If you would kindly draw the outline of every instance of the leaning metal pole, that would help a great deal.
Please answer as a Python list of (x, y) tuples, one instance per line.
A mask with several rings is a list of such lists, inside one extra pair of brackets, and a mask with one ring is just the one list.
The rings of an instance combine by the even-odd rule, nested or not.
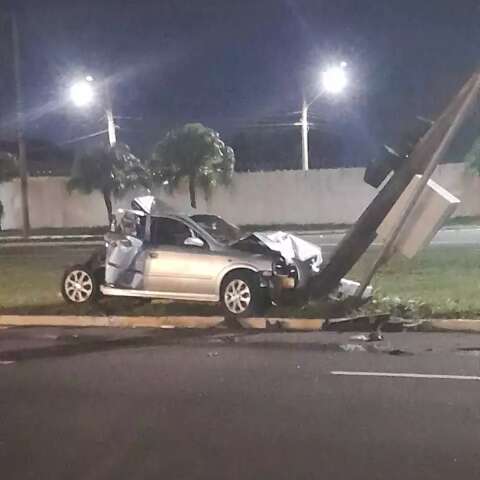
[[(453, 99), (439, 118), (426, 134), (417, 144), (409, 157), (395, 172), (362, 214), (338, 246), (333, 255), (317, 277), (313, 279), (310, 285), (310, 293), (312, 298), (320, 298), (331, 292), (351, 269), (364, 253), (376, 237), (376, 230), (410, 182), (415, 174), (423, 174), (429, 164), (432, 157), (438, 149), (453, 124), (460, 114), (464, 117), (466, 113), (465, 104), (472, 106), (480, 88), (479, 76), (476, 72), (465, 84), (460, 91)], [(450, 136), (442, 149), (443, 154), (450, 143)], [(437, 155), (435, 160), (437, 164), (441, 159), (442, 155)]]
[(361, 297), (379, 267), (388, 260), (393, 252), (395, 243), (408, 219), (411, 215), (436, 167), (447, 151), (453, 140), (462, 126), (472, 107), (478, 100), (478, 94), (480, 86), (480, 77), (478, 74), (476, 82), (465, 100), (437, 149), (432, 156), (413, 194), (389, 238), (385, 242), (381, 249), (380, 254), (372, 264), (362, 279), (360, 287), (356, 293), (356, 296)]

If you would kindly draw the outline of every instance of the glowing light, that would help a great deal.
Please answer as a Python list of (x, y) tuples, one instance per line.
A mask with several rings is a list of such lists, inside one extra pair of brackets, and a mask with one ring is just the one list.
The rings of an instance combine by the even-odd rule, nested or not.
[(70, 97), (73, 103), (78, 107), (85, 107), (89, 105), (93, 102), (95, 95), (94, 89), (90, 82), (94, 79), (91, 77), (87, 77), (85, 80), (79, 81), (72, 85), (70, 89)]
[(347, 75), (345, 69), (347, 63), (343, 62), (338, 66), (334, 66), (329, 68), (322, 73), (322, 77), (321, 79), (323, 88), (327, 93), (334, 94), (339, 94), (344, 90), (348, 83)]

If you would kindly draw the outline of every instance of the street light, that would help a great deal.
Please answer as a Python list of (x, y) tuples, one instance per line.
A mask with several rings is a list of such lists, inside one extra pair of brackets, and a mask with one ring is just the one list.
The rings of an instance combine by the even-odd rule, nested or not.
[(301, 121), (302, 143), (302, 169), (305, 171), (309, 170), (308, 131), (309, 131), (308, 114), (309, 109), (313, 103), (323, 95), (338, 95), (343, 92), (348, 84), (348, 79), (346, 69), (347, 65), (346, 62), (342, 62), (338, 65), (331, 66), (323, 71), (321, 75), (321, 90), (309, 103), (304, 97), (303, 101)]
[(343, 61), (340, 66), (335, 66), (330, 68), (326, 70), (322, 73), (322, 84), (323, 88), (327, 93), (332, 94), (338, 94), (342, 92), (345, 88), (347, 84), (347, 77), (344, 65), (346, 65)]
[[(80, 108), (85, 108), (92, 104), (97, 96), (93, 77), (89, 75), (83, 79), (73, 83), (70, 89), (70, 98), (74, 105)], [(116, 143), (116, 129), (111, 104), (111, 100), (108, 89), (104, 85), (103, 92), (103, 101), (107, 123), (107, 127), (109, 143), (112, 148)]]
[(70, 97), (75, 106), (81, 108), (89, 106), (93, 101), (95, 96), (95, 92), (92, 83), (93, 82), (86, 79), (77, 82), (73, 84), (70, 88)]

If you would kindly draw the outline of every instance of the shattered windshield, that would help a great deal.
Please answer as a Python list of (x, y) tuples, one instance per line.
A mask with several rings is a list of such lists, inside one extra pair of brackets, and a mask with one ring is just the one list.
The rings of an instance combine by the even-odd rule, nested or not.
[(243, 235), (242, 230), (238, 227), (229, 223), (220, 217), (213, 215), (197, 214), (199, 215), (192, 215), (190, 218), (200, 225), (205, 230), (216, 240), (225, 244), (231, 244), (239, 240)]

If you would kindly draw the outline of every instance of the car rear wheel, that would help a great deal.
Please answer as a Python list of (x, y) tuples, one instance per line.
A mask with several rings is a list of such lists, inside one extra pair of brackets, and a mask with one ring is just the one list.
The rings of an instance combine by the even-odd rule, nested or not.
[(225, 315), (231, 318), (249, 317), (255, 314), (262, 303), (262, 293), (257, 280), (254, 275), (246, 272), (233, 272), (226, 277), (222, 283), (221, 296), (221, 301)]
[(98, 278), (86, 267), (80, 265), (76, 265), (68, 269), (67, 269), (63, 277), (61, 289), (62, 295), (66, 302), (76, 304), (91, 303), (97, 300), (100, 294), (99, 283)]

